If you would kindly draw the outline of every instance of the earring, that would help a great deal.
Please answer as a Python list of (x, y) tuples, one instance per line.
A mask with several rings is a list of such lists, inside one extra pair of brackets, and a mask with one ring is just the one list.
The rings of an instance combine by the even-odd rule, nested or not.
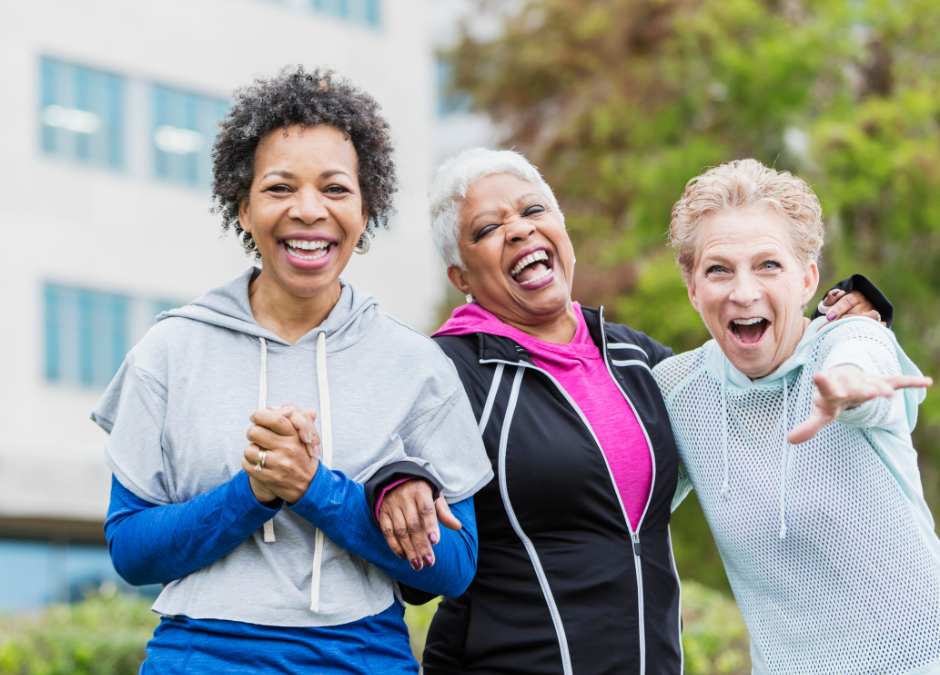
[(355, 253), (362, 255), (368, 252), (371, 246), (371, 242), (370, 238), (367, 233), (363, 233), (354, 249)]
[(473, 295), (469, 293), (465, 296), (466, 298), (466, 303), (469, 304), (473, 302), (474, 300)]

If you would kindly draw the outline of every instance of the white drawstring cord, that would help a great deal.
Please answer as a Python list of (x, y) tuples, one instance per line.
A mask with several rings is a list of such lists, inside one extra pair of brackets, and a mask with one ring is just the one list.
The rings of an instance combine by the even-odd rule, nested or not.
[[(259, 337), (261, 345), (261, 368), (259, 380), (259, 396), (258, 409), (266, 409), (266, 355), (267, 351), (265, 338)], [(263, 540), (269, 543), (275, 541), (274, 528), (274, 518), (264, 523), (263, 528)]]
[(722, 423), (723, 433), (723, 479), (720, 496), (726, 501), (730, 499), (730, 476), (729, 453), (729, 435), (727, 413), (725, 384), (722, 380), (721, 389)]
[[(330, 406), (326, 361), (325, 333), (321, 332), (318, 336), (317, 347), (317, 371), (320, 411), (319, 409), (321, 451), (320, 464), (328, 469), (332, 467), (332, 444)], [(324, 544), (324, 535), (321, 529), (317, 529), (311, 583), (311, 609), (314, 613), (319, 611), (320, 576)]]
[(783, 419), (782, 423), (783, 431), (783, 452), (781, 474), (780, 501), (780, 530), (778, 536), (781, 540), (786, 538), (787, 534), (786, 509), (786, 498), (787, 478), (790, 449), (790, 444), (787, 439), (788, 423), (787, 425), (788, 407), (788, 389), (786, 377), (783, 377)]

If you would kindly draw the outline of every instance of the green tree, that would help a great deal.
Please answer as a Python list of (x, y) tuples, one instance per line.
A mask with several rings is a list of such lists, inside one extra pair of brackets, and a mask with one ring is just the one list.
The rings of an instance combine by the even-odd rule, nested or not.
[[(493, 39), (476, 39), (468, 29), (452, 55), (456, 86), (471, 93), (476, 108), (490, 114), (507, 132), (504, 145), (523, 151), (542, 171), (558, 197), (579, 256), (574, 296), (587, 304), (604, 304), (612, 316), (682, 351), (699, 345), (709, 336), (692, 308), (664, 240), (672, 206), (689, 180), (707, 167), (747, 156), (795, 172), (813, 184), (823, 204), (828, 236), (822, 268), (824, 284), (857, 271), (872, 277), (897, 307), (896, 331), (904, 347), (927, 374), (937, 375), (940, 361), (940, 53), (940, 3), (929, 0), (531, 0), (504, 18), (501, 33)], [(720, 587), (727, 582), (697, 503), (691, 500), (677, 512), (673, 529), (680, 573)], [(932, 393), (923, 407), (915, 436), (929, 504), (940, 510), (940, 397)], [(494, 11), (499, 4), (481, 0), (482, 11)]]

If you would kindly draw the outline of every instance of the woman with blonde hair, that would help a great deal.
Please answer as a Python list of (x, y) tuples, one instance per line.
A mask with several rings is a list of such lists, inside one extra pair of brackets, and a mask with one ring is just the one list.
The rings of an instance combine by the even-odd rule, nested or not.
[(680, 461), (675, 507), (694, 487), (715, 539), (750, 634), (753, 671), (760, 674), (940, 673), (940, 545), (924, 495), (910, 434), (930, 379), (923, 377), (888, 330), (869, 318), (852, 318), (826, 325), (826, 318), (804, 319), (803, 310), (816, 290), (823, 233), (820, 203), (805, 181), (748, 159), (714, 168), (691, 181), (673, 211), (670, 238), (692, 302), (714, 338), (700, 348), (665, 360), (652, 369), (671, 419)]

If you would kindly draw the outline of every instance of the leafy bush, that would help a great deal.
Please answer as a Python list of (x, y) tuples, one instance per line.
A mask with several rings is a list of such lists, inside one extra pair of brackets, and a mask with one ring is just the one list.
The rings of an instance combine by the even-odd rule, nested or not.
[(37, 614), (21, 614), (0, 619), (0, 675), (135, 675), (145, 657), (145, 646), (159, 620), (150, 610), (150, 601), (133, 596), (119, 594), (109, 598), (97, 596), (73, 605), (55, 605)]
[[(74, 605), (55, 605), (41, 612), (0, 618), (0, 675), (136, 675), (145, 657), (145, 646), (158, 622), (158, 617), (150, 611), (150, 600), (120, 594), (110, 598), (96, 596)], [(748, 636), (736, 604), (724, 594), (693, 582), (684, 582), (683, 587), (683, 644), (685, 652), (685, 672), (689, 675), (743, 675), (750, 672)], [(428, 628), (437, 606), (437, 601), (420, 607), (408, 606), (405, 617), (411, 636), (412, 649), (419, 660), (423, 652)]]

